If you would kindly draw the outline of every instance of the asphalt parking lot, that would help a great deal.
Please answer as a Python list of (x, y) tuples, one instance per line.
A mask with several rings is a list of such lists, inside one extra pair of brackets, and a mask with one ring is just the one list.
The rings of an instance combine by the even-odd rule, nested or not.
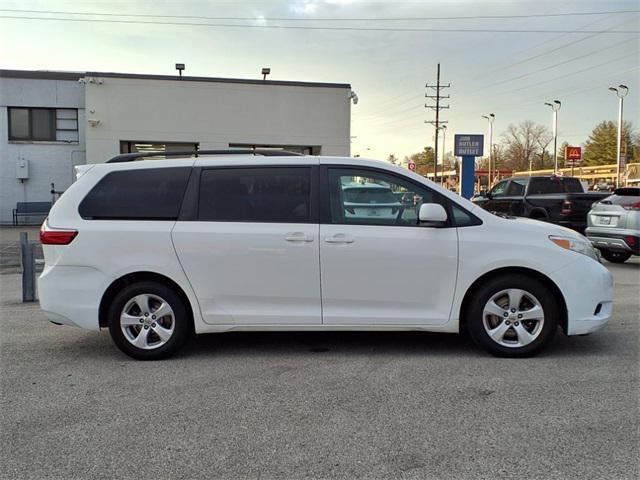
[(536, 358), (519, 360), (497, 359), (486, 355), (461, 336), (423, 333), (237, 334), (206, 335), (193, 340), (181, 356), (164, 362), (135, 362), (117, 351), (106, 332), (98, 333), (50, 324), (36, 304), (20, 304), (20, 276), (10, 273), (1, 275), (0, 354), (2, 381), (0, 470), (3, 479), (63, 479), (360, 478), (455, 479), (478, 478), (638, 478), (639, 438), (639, 326), (640, 258), (621, 265), (607, 264), (616, 278), (615, 316), (605, 329), (590, 336), (568, 338), (559, 333), (551, 347)]

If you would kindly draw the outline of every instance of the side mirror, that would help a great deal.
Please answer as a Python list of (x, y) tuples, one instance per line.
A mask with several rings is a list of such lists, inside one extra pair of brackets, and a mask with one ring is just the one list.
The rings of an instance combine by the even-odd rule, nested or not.
[(490, 198), (490, 191), (487, 189), (483, 189), (479, 191), (481, 196), (486, 198)]
[(418, 217), (420, 223), (430, 224), (433, 226), (444, 224), (448, 218), (447, 214), (443, 206), (439, 204), (431, 203), (423, 203), (420, 207)]

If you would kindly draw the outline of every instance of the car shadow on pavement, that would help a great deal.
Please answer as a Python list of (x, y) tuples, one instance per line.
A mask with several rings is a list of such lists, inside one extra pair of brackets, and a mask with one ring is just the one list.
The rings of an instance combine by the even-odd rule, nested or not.
[[(346, 332), (235, 332), (204, 334), (193, 337), (173, 359), (184, 360), (243, 356), (247, 357), (316, 356), (329, 355), (355, 358), (376, 356), (385, 357), (459, 357), (471, 359), (492, 359), (491, 355), (478, 348), (467, 335), (420, 332)], [(68, 355), (74, 358), (123, 360), (128, 358), (114, 346), (107, 332), (100, 333), (76, 331), (76, 335), (55, 342), (48, 346), (49, 354), (58, 358)], [(615, 338), (604, 338), (596, 333), (588, 336), (567, 337), (559, 331), (552, 343), (535, 358), (560, 358), (614, 354), (620, 344)], [(620, 341), (628, 340), (621, 337)]]

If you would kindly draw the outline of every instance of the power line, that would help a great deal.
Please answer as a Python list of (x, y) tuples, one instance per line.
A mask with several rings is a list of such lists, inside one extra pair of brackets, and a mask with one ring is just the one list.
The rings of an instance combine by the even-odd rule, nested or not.
[(237, 24), (191, 22), (150, 21), (136, 20), (121, 20), (66, 18), (15, 16), (0, 15), (3, 19), (49, 21), (85, 22), (96, 23), (106, 23), (148, 25), (195, 26), (203, 27), (234, 28), (275, 29), (341, 31), (363, 31), (396, 32), (471, 33), (506, 33), (555, 34), (559, 33), (574, 34), (596, 33), (605, 34), (639, 34), (640, 30), (573, 30), (505, 29), (473, 29), (431, 28), (388, 28), (366, 27), (326, 27), (291, 25), (271, 25)]
[(640, 10), (624, 10), (589, 12), (575, 12), (532, 14), (500, 15), (443, 16), (439, 17), (402, 17), (334, 18), (320, 17), (316, 18), (308, 17), (252, 17), (230, 16), (217, 16), (177, 15), (159, 14), (155, 15), (145, 14), (134, 14), (99, 12), (85, 12), (42, 10), (12, 9), (0, 9), (0, 11), (18, 13), (56, 14), (92, 16), (144, 17), (149, 18), (172, 18), (214, 20), (230, 20), (253, 21), (257, 20), (270, 21), (390, 21), (420, 21), (437, 20), (502, 19), (539, 18), (577, 16), (612, 15), (618, 14), (639, 13)]

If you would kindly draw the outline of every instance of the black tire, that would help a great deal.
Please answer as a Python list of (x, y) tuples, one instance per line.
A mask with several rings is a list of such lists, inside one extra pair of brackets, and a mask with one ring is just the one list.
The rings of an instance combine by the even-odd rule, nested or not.
[[(166, 358), (176, 353), (190, 336), (192, 332), (192, 322), (186, 306), (180, 296), (171, 288), (163, 284), (151, 281), (143, 281), (126, 286), (115, 296), (108, 313), (110, 335), (118, 348), (123, 352), (133, 358), (140, 360), (157, 360)], [(154, 309), (158, 310), (159, 303), (158, 298), (165, 301), (172, 311), (172, 315), (168, 315), (157, 320), (158, 324), (162, 322), (168, 322), (161, 326), (174, 329), (165, 344), (161, 344), (162, 340), (156, 332), (156, 323), (144, 324), (148, 335), (152, 340), (144, 343), (150, 345), (147, 349), (136, 347), (124, 335), (133, 335), (137, 332), (142, 332), (143, 325), (126, 327), (127, 334), (124, 332), (121, 323), (121, 315), (126, 306), (131, 304), (135, 296), (149, 295), (151, 299), (150, 304), (150, 315), (145, 317), (142, 311), (131, 315), (150, 322)], [(139, 309), (134, 301), (132, 308), (134, 312), (138, 312)], [(152, 346), (154, 340), (160, 346)]]
[(623, 263), (633, 255), (629, 252), (620, 252), (608, 250), (601, 250), (602, 256), (608, 261), (614, 263)]
[[(526, 357), (535, 355), (553, 339), (561, 319), (561, 310), (555, 297), (545, 284), (534, 278), (521, 274), (510, 274), (494, 278), (485, 283), (474, 292), (466, 310), (465, 322), (470, 335), (476, 344), (493, 355), (501, 357)], [(520, 310), (515, 313), (511, 312), (510, 308), (506, 308), (506, 313), (511, 316), (505, 319), (500, 317), (488, 315), (486, 321), (484, 317), (485, 306), (495, 296), (510, 289), (524, 290), (528, 295), (524, 295), (521, 304), (523, 313), (532, 304), (529, 300), (537, 300), (543, 312), (544, 318), (542, 322), (530, 320), (526, 320), (526, 325), (522, 320), (518, 321), (517, 316)], [(503, 323), (508, 332), (502, 335), (502, 342), (510, 345), (504, 345), (492, 339), (485, 327), (485, 320), (490, 329)], [(527, 332), (537, 335), (533, 341), (525, 345), (519, 346), (520, 337), (515, 329), (518, 324), (518, 329), (527, 327)]]

